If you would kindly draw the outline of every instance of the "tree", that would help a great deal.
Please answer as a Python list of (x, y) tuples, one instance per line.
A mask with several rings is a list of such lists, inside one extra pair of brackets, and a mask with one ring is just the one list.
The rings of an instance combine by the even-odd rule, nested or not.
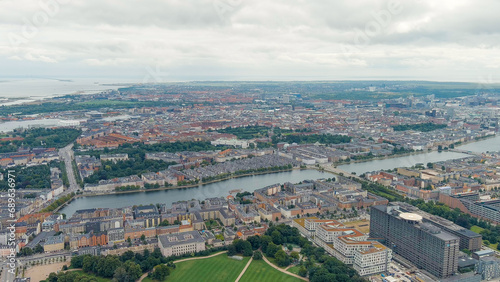
[(298, 252), (293, 251), (293, 252), (290, 253), (290, 257), (294, 259), (298, 260), (299, 258), (300, 257)]
[(88, 255), (80, 255), (76, 256), (73, 256), (71, 259), (70, 265), (74, 268), (83, 268), (83, 261), (85, 257), (90, 256)]
[(253, 252), (253, 259), (256, 260), (261, 260), (263, 256), (261, 252), (257, 250)]
[(50, 273), (46, 281), (51, 282), (57, 282), (58, 280), (58, 276), (55, 272), (51, 272), (53, 273)]
[(266, 254), (267, 256), (273, 258), (275, 257), (275, 253), (280, 250), (280, 247), (275, 244), (271, 242), (272, 243), (269, 243), (267, 247)]
[(279, 221), (279, 217), (277, 216), (275, 219), (276, 223), (277, 222)]
[(233, 256), (237, 254), (236, 248), (234, 244), (232, 244), (228, 246), (228, 250), (227, 255), (229, 256)]
[(242, 252), (243, 256), (252, 256), (253, 252), (252, 250), (252, 246), (251, 243), (245, 240), (243, 241), (243, 245)]
[(252, 247), (253, 250), (257, 250), (260, 246), (261, 244), (261, 240), (260, 236), (251, 236), (247, 238), (247, 241), (251, 243)]
[(136, 263), (132, 261), (126, 261), (123, 266), (126, 270), (129, 277), (131, 281), (135, 281), (140, 278), (140, 277), (142, 274), (142, 270), (139, 264)]
[[(130, 279), (127, 273), (127, 272), (124, 267), (118, 267), (115, 271), (115, 272), (113, 276), (114, 280), (118, 281), (119, 282), (126, 282), (130, 281)], [(134, 281), (133, 279), (132, 281)]]
[(34, 253), (43, 253), (44, 251), (43, 247), (39, 244), (37, 244), (34, 249)]
[(100, 257), (97, 266), (97, 274), (104, 277), (108, 278), (113, 277), (114, 274), (117, 268), (119, 268), (122, 264), (122, 262), (115, 256), (107, 256), (105, 257)]
[(165, 219), (166, 220), (164, 220), (158, 225), (161, 226), (166, 226), (170, 225), (169, 221)]
[(154, 271), (151, 274), (151, 278), (156, 280), (161, 281), (165, 280), (165, 279), (168, 275), (169, 277), (170, 271), (169, 267), (163, 264), (161, 264), (154, 267)]
[(271, 233), (272, 241), (277, 245), (281, 245), (283, 242), (283, 237), (280, 232), (276, 230)]
[(95, 261), (92, 256), (85, 256), (83, 259), (82, 266), (82, 270), (85, 272), (93, 272), (94, 268), (94, 261)]
[(272, 238), (271, 237), (267, 235), (263, 235), (263, 237), (262, 235), (260, 239), (261, 241), (261, 245), (260, 243), (262, 251), (265, 253), (267, 252), (267, 248), (270, 243), (272, 242)]
[(142, 234), (140, 238), (141, 241), (145, 244), (146, 243), (146, 239), (145, 234)]
[(281, 249), (277, 251), (274, 256), (279, 267), (285, 267), (289, 265), (290, 263), (290, 259), (288, 255)]
[(304, 277), (308, 276), (307, 275), (307, 269), (303, 266), (302, 265), (299, 269), (298, 275)]

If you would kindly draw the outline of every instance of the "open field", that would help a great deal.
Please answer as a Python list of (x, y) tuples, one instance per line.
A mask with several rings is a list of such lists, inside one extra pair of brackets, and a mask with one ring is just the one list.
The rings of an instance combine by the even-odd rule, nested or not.
[(293, 266), (289, 268), (286, 270), (290, 272), (298, 275), (300, 267), (301, 266)]
[(225, 253), (211, 258), (206, 259), (194, 260), (177, 263), (175, 268), (167, 279), (169, 281), (177, 281), (181, 282), (186, 281), (218, 281), (229, 281), (233, 282), (238, 276), (245, 266), (250, 257), (246, 257), (241, 261), (236, 260), (229, 258)]
[(302, 280), (286, 274), (282, 273), (268, 265), (265, 261), (261, 260), (253, 260), (249, 267), (245, 273), (240, 280), (240, 282), (252, 282), (256, 281), (263, 282), (298, 282)]
[(474, 225), (470, 228), (470, 230), (479, 234), (480, 232), (484, 230), (485, 229), (478, 226)]
[(31, 278), (31, 281), (39, 281), (44, 280), (48, 277), (50, 273), (60, 271), (64, 265), (68, 265), (69, 267), (69, 260), (68, 262), (64, 262), (45, 265), (40, 265), (28, 268), (25, 272), (25, 277), (27, 277)]
[(345, 222), (344, 224), (345, 226), (350, 228), (354, 228), (365, 234), (369, 233), (369, 226), (370, 222), (366, 220), (357, 220), (359, 221)]

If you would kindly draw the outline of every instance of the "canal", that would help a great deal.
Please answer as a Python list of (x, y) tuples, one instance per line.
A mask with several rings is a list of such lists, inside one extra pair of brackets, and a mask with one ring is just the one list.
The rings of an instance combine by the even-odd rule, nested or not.
[(115, 194), (98, 196), (82, 197), (76, 199), (58, 212), (65, 213), (69, 218), (76, 210), (101, 207), (115, 208), (143, 204), (165, 203), (169, 206), (176, 201), (195, 199), (202, 200), (213, 197), (224, 197), (228, 196), (230, 190), (238, 189), (251, 192), (255, 190), (272, 184), (288, 182), (297, 183), (301, 181), (310, 179), (329, 178), (333, 176), (332, 174), (315, 170), (293, 170), (293, 171), (242, 177), (205, 185), (201, 185), (197, 187), (191, 188), (176, 189), (122, 194)]
[[(182, 200), (196, 199), (201, 200), (212, 197), (224, 197), (228, 195), (230, 190), (237, 189), (241, 189), (244, 191), (252, 191), (272, 184), (288, 182), (296, 183), (305, 180), (311, 179), (328, 178), (332, 176), (331, 174), (314, 170), (294, 170), (294, 171), (244, 177), (231, 179), (221, 182), (198, 186), (193, 188), (166, 190), (124, 194), (118, 194), (78, 198), (59, 211), (70, 217), (76, 210), (82, 209), (102, 207), (114, 208), (134, 205), (156, 203), (166, 203), (168, 207), (171, 203)], [(381, 160), (375, 160), (338, 166), (338, 168), (348, 172), (356, 172), (358, 175), (366, 172), (383, 169), (391, 169), (399, 167), (409, 167), (419, 163), (427, 164), (429, 162), (435, 162), (461, 158), (469, 156), (465, 154), (453, 152), (441, 152), (433, 151), (425, 153), (385, 159)], [(457, 147), (461, 149), (475, 152), (500, 151), (500, 136), (491, 138)]]

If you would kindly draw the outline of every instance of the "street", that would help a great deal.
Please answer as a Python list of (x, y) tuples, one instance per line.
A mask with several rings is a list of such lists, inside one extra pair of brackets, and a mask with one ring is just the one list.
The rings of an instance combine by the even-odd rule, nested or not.
[(73, 144), (71, 144), (59, 150), (59, 156), (64, 160), (65, 164), (66, 171), (69, 183), (70, 184), (68, 188), (63, 194), (62, 196), (63, 196), (72, 192), (76, 192), (77, 190), (81, 188), (77, 183), (73, 169), (72, 165), (73, 155), (73, 149), (72, 151)]

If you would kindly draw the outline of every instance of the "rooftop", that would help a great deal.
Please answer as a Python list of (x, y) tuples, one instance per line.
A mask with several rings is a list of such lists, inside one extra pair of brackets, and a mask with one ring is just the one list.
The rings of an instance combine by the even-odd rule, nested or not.
[(164, 247), (171, 247), (176, 245), (180, 245), (192, 243), (202, 243), (205, 241), (204, 240), (198, 231), (191, 231), (189, 232), (185, 232), (177, 234), (171, 234), (167, 235), (159, 236), (159, 239)]

